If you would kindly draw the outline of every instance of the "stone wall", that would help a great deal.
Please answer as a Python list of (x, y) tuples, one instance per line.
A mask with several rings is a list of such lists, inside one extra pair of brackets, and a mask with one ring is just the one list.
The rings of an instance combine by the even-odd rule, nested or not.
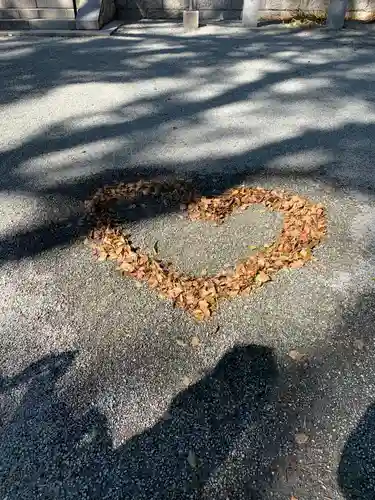
[[(182, 12), (188, 5), (188, 0), (116, 0), (117, 12), (117, 17), (120, 19), (133, 20), (143, 18), (159, 19), (178, 18), (182, 18)], [(260, 18), (266, 20), (291, 18), (297, 10), (301, 10), (305, 12), (326, 12), (330, 0), (261, 0)], [(200, 13), (200, 19), (224, 20), (241, 19), (241, 14), (243, 0), (193, 0)], [(375, 20), (375, 0), (349, 0), (348, 18), (362, 20)]]

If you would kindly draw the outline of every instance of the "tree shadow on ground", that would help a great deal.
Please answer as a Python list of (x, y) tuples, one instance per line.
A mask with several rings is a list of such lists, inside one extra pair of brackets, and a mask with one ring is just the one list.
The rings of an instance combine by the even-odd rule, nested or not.
[[(135, 30), (125, 36), (105, 40), (89, 39), (85, 41), (63, 40), (57, 44), (48, 40), (9, 40), (1, 46), (2, 102), (12, 106), (34, 98), (48, 98), (49, 93), (83, 84), (89, 87), (95, 84), (137, 85), (143, 92), (133, 94), (134, 98), (108, 104), (104, 110), (92, 112), (79, 108), (74, 117), (56, 120), (18, 142), (9, 139), (0, 152), (0, 192), (35, 197), (40, 201), (47, 216), (32, 227), (18, 228), (2, 237), (0, 243), (0, 261), (17, 260), (70, 243), (86, 232), (78, 223), (82, 214), (82, 202), (97, 188), (120, 179), (127, 182), (137, 178), (148, 179), (160, 174), (190, 177), (206, 184), (206, 194), (214, 194), (243, 181), (256, 181), (262, 175), (315, 181), (356, 192), (373, 193), (375, 185), (372, 156), (372, 138), (375, 134), (373, 123), (352, 115), (335, 128), (328, 123), (309, 128), (304, 125), (295, 135), (257, 142), (251, 148), (241, 146), (227, 153), (221, 151), (221, 146), (231, 141), (240, 145), (245, 136), (261, 138), (254, 122), (255, 117), (273, 124), (276, 118), (286, 120), (301, 117), (318, 103), (326, 102), (335, 109), (347, 103), (348, 95), (354, 96), (369, 112), (373, 110), (374, 90), (371, 68), (374, 57), (373, 47), (369, 44), (356, 51), (348, 51), (359, 38), (350, 33), (337, 39), (324, 35), (304, 39), (293, 33), (235, 33), (230, 36), (209, 35), (188, 37), (165, 34), (139, 33)], [(187, 132), (190, 152), (207, 144), (218, 144), (219, 152), (209, 151), (190, 161), (184, 148), (177, 159), (154, 161), (152, 149), (160, 144), (177, 142), (179, 148), (185, 139), (176, 133), (181, 130)], [(232, 106), (245, 106), (255, 104), (229, 123), (212, 118)], [(254, 77), (236, 82), (234, 69), (244, 63), (254, 63)], [(178, 88), (163, 87), (155, 93), (153, 86), (158, 86), (165, 78), (180, 81)], [(46, 167), (43, 160), (61, 154), (57, 165)], [(95, 156), (87, 153), (100, 142), (108, 144)], [(208, 119), (215, 126), (202, 133), (200, 128)], [(151, 155), (152, 161), (138, 162), (139, 153)], [(44, 164), (36, 172), (24, 166), (40, 162)], [(266, 61), (270, 68), (256, 73), (260, 61)], [(201, 89), (215, 89), (214, 94), (200, 95)], [(332, 52), (342, 50), (342, 58), (332, 58)], [(225, 78), (227, 83), (220, 89), (216, 84)], [(176, 210), (175, 206), (162, 208), (166, 212)], [(199, 78), (195, 74), (198, 67), (202, 74)], [(143, 218), (146, 214), (139, 212), (136, 217)]]
[[(18, 406), (1, 428), (0, 461), (0, 493), (9, 500), (39, 498), (71, 499), (75, 498), (106, 499), (169, 499), (237, 498), (260, 499), (266, 497), (274, 477), (271, 473), (273, 461), (287, 445), (289, 438), (288, 430), (277, 414), (277, 386), (279, 374), (272, 350), (261, 345), (236, 346), (224, 355), (215, 368), (202, 379), (179, 394), (172, 401), (168, 411), (156, 425), (131, 439), (117, 449), (113, 449), (105, 417), (95, 407), (79, 418), (59, 399), (57, 385), (59, 379), (73, 362), (75, 354), (69, 352), (44, 358), (13, 378), (2, 379), (1, 392), (5, 397), (10, 390), (20, 390), (23, 395)], [(220, 467), (231, 471), (224, 484), (220, 483)]]

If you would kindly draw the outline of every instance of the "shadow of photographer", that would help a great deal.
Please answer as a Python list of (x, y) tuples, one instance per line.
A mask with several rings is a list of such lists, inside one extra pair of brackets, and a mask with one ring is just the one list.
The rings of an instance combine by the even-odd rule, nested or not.
[(1, 394), (23, 387), (24, 393), (21, 401), (9, 420), (2, 426), (0, 452), (0, 493), (9, 500), (39, 498), (139, 499), (216, 498), (239, 498), (241, 493), (251, 499), (263, 498), (271, 483), (270, 464), (281, 449), (282, 429), (275, 414), (275, 389), (278, 373), (273, 351), (266, 347), (250, 345), (236, 347), (225, 354), (213, 370), (202, 379), (175, 396), (165, 416), (151, 428), (132, 438), (117, 449), (113, 448), (106, 418), (95, 408), (78, 418), (60, 398), (56, 384), (73, 363), (76, 353), (70, 352), (49, 356), (32, 365), (15, 377), (3, 378), (0, 387)]

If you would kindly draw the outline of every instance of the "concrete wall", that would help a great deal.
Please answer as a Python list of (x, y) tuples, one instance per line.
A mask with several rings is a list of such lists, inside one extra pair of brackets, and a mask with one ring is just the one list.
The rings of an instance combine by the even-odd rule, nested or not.
[(73, 0), (0, 0), (0, 29), (11, 30), (38, 29), (75, 29), (75, 14)]
[[(172, 18), (181, 18), (183, 9), (188, 5), (188, 0), (115, 0), (117, 8), (117, 18), (130, 20), (144, 18), (157, 18), (165, 19)], [(301, 10), (307, 12), (326, 12), (330, 0), (261, 0), (261, 7), (260, 16), (264, 19), (287, 19), (292, 17), (297, 10)], [(193, 0), (200, 12), (200, 19), (240, 19), (243, 0)], [(349, 5), (348, 18), (362, 20), (375, 20), (375, 0), (349, 0)]]

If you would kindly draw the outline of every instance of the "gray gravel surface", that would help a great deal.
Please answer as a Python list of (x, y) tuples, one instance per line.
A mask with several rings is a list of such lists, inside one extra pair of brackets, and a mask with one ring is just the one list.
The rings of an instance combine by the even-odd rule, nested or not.
[[(370, 34), (284, 31), (247, 31), (235, 26), (206, 26), (190, 37), (177, 26), (143, 23), (120, 30), (118, 37), (69, 39), (5, 38), (0, 41), (0, 290), (0, 420), (0, 497), (5, 500), (42, 499), (226, 499), (370, 500), (375, 498), (374, 429), (375, 210), (373, 145), (375, 137), (375, 41)], [(84, 200), (99, 186), (120, 180), (149, 179), (156, 175), (188, 177), (208, 195), (241, 183), (288, 189), (327, 206), (328, 236), (315, 252), (315, 260), (300, 270), (283, 271), (253, 295), (222, 303), (210, 321), (199, 323), (136, 281), (120, 277), (111, 263), (97, 264), (82, 241), (88, 228), (80, 223)], [(149, 249), (158, 239), (162, 256), (188, 271), (214, 270), (244, 256), (252, 245), (261, 245), (273, 239), (280, 228), (280, 216), (253, 209), (232, 217), (221, 227), (182, 220), (177, 205), (147, 211), (135, 209), (128, 226), (137, 242)]]
[(184, 214), (169, 215), (153, 220), (145, 220), (142, 224), (138, 223), (131, 233), (134, 244), (150, 253), (157, 252), (159, 257), (167, 262), (172, 262), (179, 270), (197, 275), (203, 272), (210, 274), (217, 273), (226, 268), (231, 269), (237, 261), (242, 260), (274, 240), (280, 232), (282, 227), (282, 216), (274, 212), (267, 212), (262, 205), (257, 208), (253, 207), (228, 219), (225, 224), (217, 224), (204, 221), (198, 221), (191, 223)]

